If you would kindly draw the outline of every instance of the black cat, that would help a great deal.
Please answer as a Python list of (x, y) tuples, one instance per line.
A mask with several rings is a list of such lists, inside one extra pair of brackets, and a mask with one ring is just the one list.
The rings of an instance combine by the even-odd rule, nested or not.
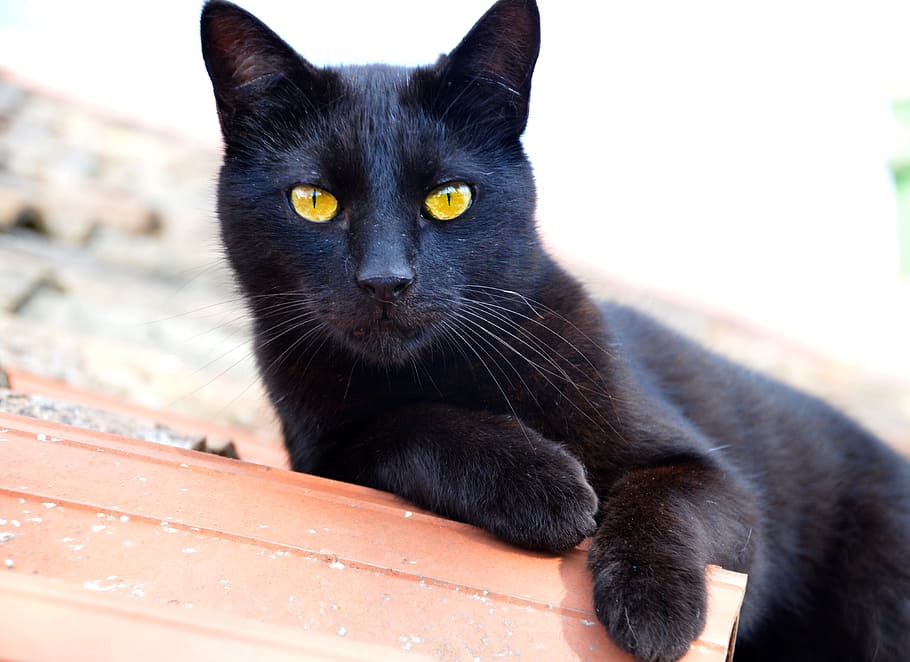
[(209, 1), (202, 14), (203, 54), (214, 88), (225, 147), (218, 202), (224, 245), (253, 315), (256, 351), (263, 380), (280, 418), (293, 469), (385, 489), (447, 517), (473, 523), (518, 546), (560, 552), (593, 535), (589, 556), (596, 612), (615, 642), (642, 660), (675, 661), (701, 631), (705, 617), (705, 565), (711, 563), (749, 573), (736, 660), (893, 662), (910, 659), (910, 473), (904, 460), (842, 415), (814, 399), (718, 358), (627, 307), (599, 306), (543, 251), (535, 230), (535, 187), (520, 140), (528, 114), (531, 75), (539, 49), (539, 16), (534, 0), (499, 0), (456, 48), (432, 66), (410, 70), (382, 65), (316, 69), (253, 16), (227, 2)]

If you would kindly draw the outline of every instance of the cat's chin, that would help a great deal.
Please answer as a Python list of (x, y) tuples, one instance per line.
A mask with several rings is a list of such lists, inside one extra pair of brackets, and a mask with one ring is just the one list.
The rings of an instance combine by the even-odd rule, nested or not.
[(414, 328), (380, 322), (367, 325), (338, 330), (343, 346), (359, 359), (378, 366), (399, 366), (404, 365), (418, 357), (429, 344), (431, 334), (426, 327)]

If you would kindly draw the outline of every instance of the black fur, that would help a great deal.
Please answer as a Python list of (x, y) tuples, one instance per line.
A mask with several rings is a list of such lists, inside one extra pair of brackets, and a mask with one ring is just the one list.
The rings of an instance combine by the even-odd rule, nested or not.
[[(599, 306), (543, 251), (534, 228), (535, 192), (531, 169), (520, 143), (539, 43), (539, 20), (534, 0), (499, 0), (454, 51), (432, 66), (410, 70), (385, 66), (315, 69), (253, 16), (226, 2), (209, 1), (202, 15), (203, 54), (212, 79), (226, 145), (218, 197), (222, 238), (255, 321), (255, 345), (262, 376), (280, 418), (294, 469), (389, 490), (443, 515), (475, 524), (523, 547), (561, 552), (593, 534), (590, 555), (596, 612), (615, 641), (644, 661), (679, 659), (704, 625), (706, 563), (750, 573), (736, 660), (805, 660), (889, 662), (910, 659), (910, 485), (906, 462), (862, 429), (820, 401), (731, 364), (625, 307)], [(423, 197), (435, 186), (454, 179), (472, 184), (475, 201), (463, 216), (447, 223), (422, 216)], [(313, 224), (298, 217), (288, 202), (289, 189), (310, 183), (335, 193), (342, 211), (328, 224)], [(408, 286), (380, 291), (363, 285), (366, 274)]]

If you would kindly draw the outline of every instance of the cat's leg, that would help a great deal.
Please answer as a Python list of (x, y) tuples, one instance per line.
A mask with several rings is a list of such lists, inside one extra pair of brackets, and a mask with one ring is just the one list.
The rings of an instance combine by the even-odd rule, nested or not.
[(321, 474), (390, 491), (440, 515), (482, 527), (503, 540), (530, 549), (561, 551), (571, 548), (594, 531), (598, 499), (586, 479), (582, 464), (560, 445), (544, 438), (513, 417), (470, 411), (439, 404), (406, 405), (372, 421), (348, 443), (339, 444), (337, 450), (324, 458), (318, 470)]
[(704, 627), (706, 612), (706, 564), (717, 563), (731, 569), (748, 570), (760, 536), (755, 508), (745, 490), (738, 490), (730, 476), (706, 460), (696, 456), (681, 458), (660, 466), (632, 471), (620, 478), (605, 495), (601, 507), (601, 522), (589, 552), (589, 565), (593, 573), (595, 611), (615, 642), (644, 662), (670, 662), (681, 657)]

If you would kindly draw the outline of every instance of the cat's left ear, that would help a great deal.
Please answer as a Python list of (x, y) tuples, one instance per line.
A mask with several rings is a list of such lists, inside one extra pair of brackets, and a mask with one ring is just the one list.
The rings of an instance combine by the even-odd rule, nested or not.
[(481, 18), (457, 47), (445, 58), (442, 73), (444, 89), (443, 98), (449, 112), (454, 106), (478, 113), (486, 119), (490, 119), (490, 112), (517, 136), (522, 133), (527, 123), (532, 75), (540, 48), (540, 18), (535, 0), (499, 0)]

